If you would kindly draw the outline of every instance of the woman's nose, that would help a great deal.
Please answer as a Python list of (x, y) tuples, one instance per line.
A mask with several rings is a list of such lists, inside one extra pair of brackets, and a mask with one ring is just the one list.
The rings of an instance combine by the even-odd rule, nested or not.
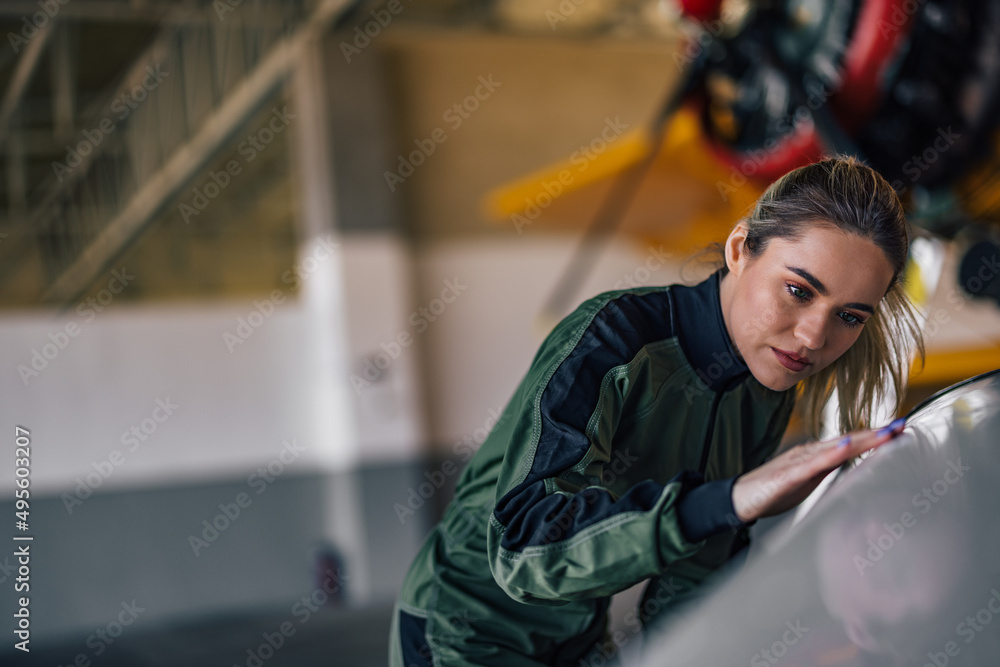
[(807, 348), (811, 350), (817, 350), (823, 347), (825, 343), (826, 333), (826, 325), (825, 318), (818, 314), (810, 314), (799, 319), (795, 332), (796, 336), (802, 343)]

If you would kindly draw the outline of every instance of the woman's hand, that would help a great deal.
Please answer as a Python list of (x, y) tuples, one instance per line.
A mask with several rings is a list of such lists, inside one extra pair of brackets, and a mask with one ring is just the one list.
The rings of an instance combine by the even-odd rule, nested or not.
[(739, 477), (733, 486), (732, 495), (733, 506), (739, 519), (746, 523), (759, 518), (779, 514), (798, 505), (814, 490), (826, 475), (849, 459), (881, 445), (900, 434), (903, 430), (904, 420), (898, 419), (888, 426), (878, 430), (857, 431), (834, 440), (807, 443), (793, 447), (767, 462)]

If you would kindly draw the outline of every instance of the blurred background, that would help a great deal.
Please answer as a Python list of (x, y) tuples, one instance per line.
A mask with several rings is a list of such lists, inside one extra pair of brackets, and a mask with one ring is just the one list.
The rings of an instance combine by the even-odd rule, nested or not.
[[(388, 2), (224, 0), (9, 0), (0, 11), (0, 393), (10, 452), (0, 459), (5, 535), (31, 535), (30, 592), (15, 593), (19, 567), (12, 547), (0, 550), (5, 664), (242, 665), (385, 664), (390, 609), (410, 560), (448, 501), (460, 470), (485, 438), (549, 329), (582, 301), (604, 290), (702, 279), (711, 271), (688, 260), (724, 236), (774, 177), (833, 151), (858, 155), (880, 170), (900, 193), (915, 229), (906, 287), (925, 318), (927, 364), (913, 368), (906, 400), (909, 407), (951, 383), (1000, 366), (1000, 156), (1000, 2), (891, 0), (728, 2), (661, 0), (392, 0)], [(15, 450), (16, 436), (30, 438), (30, 513), (17, 529)], [(30, 594), (30, 654), (15, 649), (15, 600)], [(794, 420), (785, 442), (804, 437)]]

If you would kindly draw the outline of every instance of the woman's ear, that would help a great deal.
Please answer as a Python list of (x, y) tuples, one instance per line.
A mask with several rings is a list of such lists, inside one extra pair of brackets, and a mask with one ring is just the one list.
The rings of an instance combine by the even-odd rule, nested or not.
[(739, 275), (740, 271), (745, 263), (745, 254), (744, 245), (747, 235), (747, 228), (745, 220), (741, 220), (733, 229), (730, 233), (724, 245), (724, 256), (728, 270), (735, 275)]

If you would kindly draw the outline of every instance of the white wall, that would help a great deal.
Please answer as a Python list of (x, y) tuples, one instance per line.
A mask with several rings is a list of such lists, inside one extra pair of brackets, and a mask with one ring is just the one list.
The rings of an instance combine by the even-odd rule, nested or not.
[[(32, 490), (45, 494), (70, 490), (98, 468), (112, 471), (88, 486), (106, 490), (240, 477), (277, 458), (286, 439), (306, 448), (285, 468), (289, 471), (340, 471), (367, 461), (412, 459), (422, 441), (415, 376), (416, 357), (407, 349), (370, 391), (357, 394), (349, 381), (352, 373), (363, 373), (362, 360), (379, 351), (378, 343), (400, 332), (410, 311), (410, 272), (406, 252), (392, 239), (328, 241), (324, 249), (318, 242), (304, 247), (297, 264), (302, 290), (296, 295), (287, 284), (271, 301), (266, 296), (230, 302), (138, 305), (112, 301), (98, 313), (87, 304), (61, 315), (43, 310), (6, 314), (0, 321), (0, 383), (5, 421), (32, 431)], [(1, 489), (13, 489), (12, 458), (3, 459)], [(156, 401), (176, 405), (169, 417)], [(241, 319), (260, 324), (237, 331)], [(145, 440), (126, 434), (134, 426)]]
[[(103, 489), (210, 479), (236, 475), (275, 458), (287, 438), (307, 447), (290, 468), (308, 469), (321, 460), (331, 465), (348, 461), (351, 444), (348, 430), (320, 434), (310, 416), (310, 350), (304, 343), (309, 320), (300, 302), (292, 299), (274, 307), (274, 313), (230, 354), (222, 337), (253, 311), (253, 302), (142, 306), (115, 304), (88, 323), (74, 312), (57, 319), (44, 312), (9, 315), (0, 320), (0, 341), (5, 422), (27, 427), (32, 433), (32, 488), (42, 493), (72, 488), (76, 477), (94, 471), (92, 464), (108, 460), (114, 450), (122, 451), (123, 461), (103, 484)], [(23, 383), (16, 366), (31, 366), (32, 352), (50, 343), (49, 334), (63, 331), (68, 323), (77, 323), (81, 329), (38, 375)], [(179, 406), (161, 423), (151, 422), (159, 398)], [(146, 442), (123, 444), (122, 436), (134, 426), (142, 428), (144, 419), (148, 434)], [(345, 405), (328, 406), (341, 416), (340, 424), (350, 423)], [(11, 489), (12, 475), (3, 475), (0, 488)]]
[(417, 308), (411, 251), (397, 235), (389, 233), (344, 235), (341, 239), (343, 246), (343, 270), (346, 300), (343, 322), (349, 341), (349, 372), (336, 379), (347, 388), (358, 431), (358, 461), (368, 463), (409, 460), (423, 449), (426, 438), (423, 414), (423, 404), (418, 377), (422, 367), (420, 357), (422, 335), (410, 321)]

